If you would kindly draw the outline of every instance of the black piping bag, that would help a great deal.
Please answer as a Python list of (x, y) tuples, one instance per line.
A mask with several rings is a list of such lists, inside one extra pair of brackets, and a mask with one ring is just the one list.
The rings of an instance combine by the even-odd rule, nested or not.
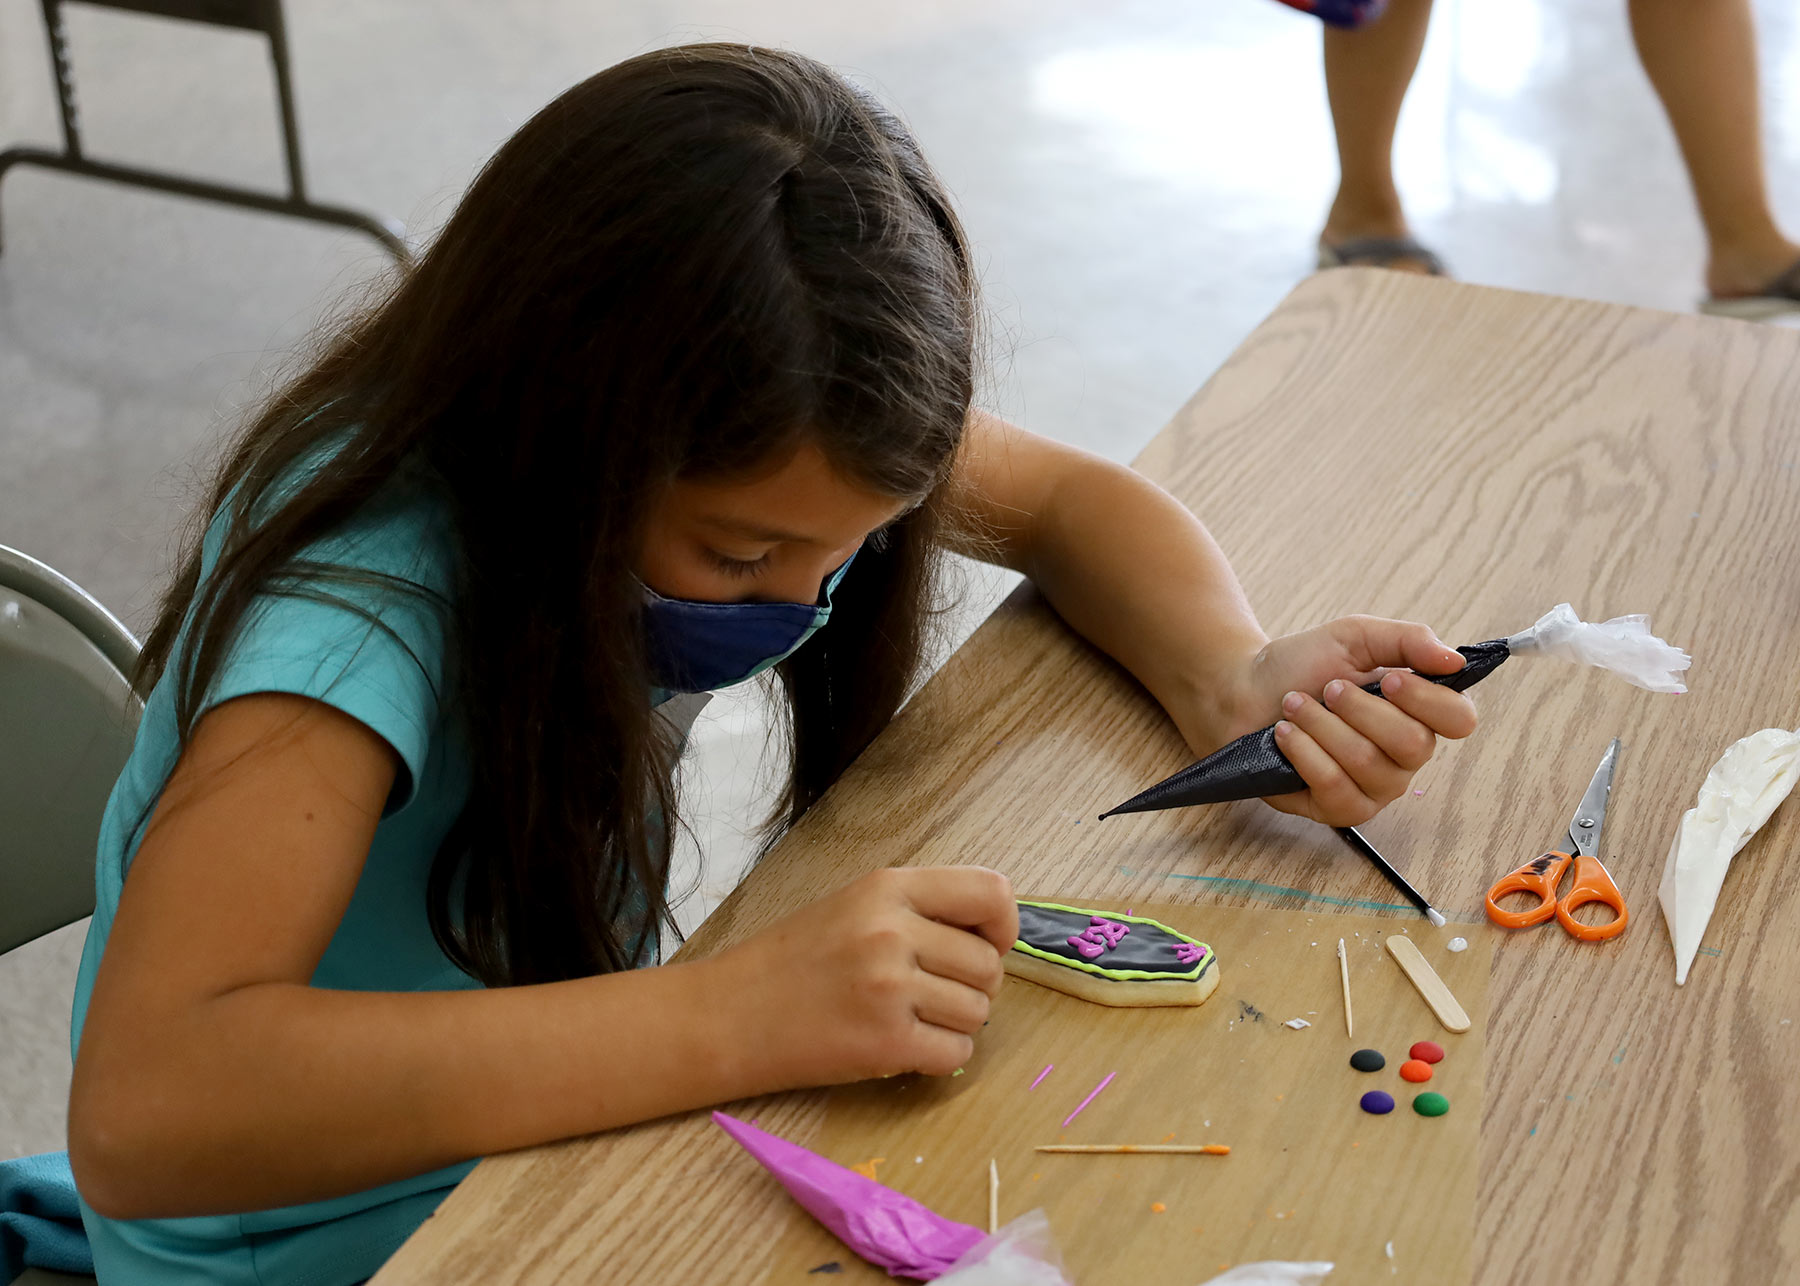
[[(1688, 654), (1651, 633), (1648, 615), (1628, 615), (1597, 623), (1582, 621), (1569, 603), (1560, 603), (1521, 633), (1456, 649), (1466, 660), (1463, 668), (1451, 675), (1418, 677), (1460, 693), (1481, 680), (1514, 654), (1546, 656), (1604, 669), (1638, 687), (1658, 693), (1682, 693), (1687, 690), (1681, 674), (1692, 664)], [(1291, 793), (1306, 787), (1303, 779), (1276, 746), (1273, 724), (1240, 738), (1103, 814), (1101, 819), (1116, 813), (1151, 811)], [(1379, 683), (1370, 683), (1363, 689), (1379, 697)]]
[[(1103, 819), (1111, 815), (1208, 804), (1291, 793), (1305, 789), (1306, 782), (1277, 746), (1273, 724), (1238, 739), (1098, 816)], [(1498, 639), (1455, 649), (1466, 659), (1463, 668), (1449, 675), (1417, 676), (1460, 693), (1480, 681), (1508, 659), (1512, 651), (1509, 639)], [(1364, 690), (1380, 697), (1379, 681), (1364, 685)]]

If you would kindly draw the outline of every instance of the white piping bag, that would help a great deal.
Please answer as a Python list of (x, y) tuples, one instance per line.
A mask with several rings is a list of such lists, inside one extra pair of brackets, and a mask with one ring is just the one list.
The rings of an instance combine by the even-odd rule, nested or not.
[(1684, 984), (1732, 860), (1793, 789), (1800, 776), (1800, 732), (1770, 727), (1735, 742), (1711, 768), (1700, 790), (1697, 805), (1683, 815), (1666, 860), (1659, 893), (1674, 952), (1677, 985)]
[(1329, 1262), (1261, 1261), (1239, 1265), (1204, 1282), (1200, 1286), (1315, 1286), (1333, 1271), (1334, 1264)]

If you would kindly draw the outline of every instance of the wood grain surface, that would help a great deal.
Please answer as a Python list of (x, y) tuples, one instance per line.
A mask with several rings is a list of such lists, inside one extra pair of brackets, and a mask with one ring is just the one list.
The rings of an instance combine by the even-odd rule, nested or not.
[[(1425, 921), (1241, 907), (1139, 906), (1132, 908), (1204, 940), (1219, 954), (1219, 990), (1199, 1009), (1106, 1010), (1019, 979), (1008, 979), (964, 1076), (873, 1081), (828, 1092), (823, 1126), (808, 1145), (846, 1166), (882, 1158), (877, 1177), (947, 1216), (985, 1228), (987, 1166), (994, 1158), (1001, 1172), (1001, 1219), (1044, 1209), (1069, 1279), (1079, 1283), (1191, 1286), (1232, 1264), (1271, 1259), (1336, 1262), (1338, 1278), (1417, 1286), (1467, 1278), (1473, 1239), (1483, 1062), (1483, 1030), (1454, 1037), (1443, 1030), (1380, 944), (1400, 931), (1414, 937), (1473, 1016), (1484, 1013), (1489, 971), (1488, 934), (1460, 955), (1443, 948), (1457, 928), (1435, 929)], [(777, 1244), (762, 1281), (801, 1282), (822, 1263), (839, 1262), (841, 1286), (876, 1286), (886, 1275), (848, 1255), (832, 1235), (790, 1202), (788, 1214), (760, 1231)], [(1230, 1145), (1230, 1156), (1043, 1156), (1035, 1145), (1065, 1142), (1159, 1142), (1168, 1139)], [(1429, 1083), (1411, 1085), (1397, 1074), (1409, 1046), (1420, 1039), (1437, 1039), (1447, 1052)], [(1344, 937), (1363, 1023), (1354, 1042), (1342, 1030), (1336, 941)], [(1410, 1104), (1425, 1091), (1443, 1092), (1453, 1106), (1441, 1119), (1418, 1116)], [(1348, 1056), (1365, 1045), (1384, 1051), (1388, 1064), (1376, 1074), (1351, 1069)], [(1387, 1091), (1398, 1105), (1387, 1116), (1364, 1113), (1358, 1099), (1369, 1090)], [(1395, 1175), (1429, 1186), (1430, 1200), (1396, 1199)], [(733, 1171), (745, 1184), (773, 1185), (745, 1155)], [(1115, 1079), (1063, 1131), (1059, 1123), (1112, 1072)], [(1055, 1067), (1035, 1091), (1027, 1088), (1047, 1063)]]
[[(1473, 1276), (1478, 1283), (1769, 1283), (1800, 1278), (1800, 865), (1800, 805), (1789, 803), (1735, 862), (1688, 985), (1678, 989), (1655, 893), (1671, 834), (1715, 757), (1740, 735), (1800, 719), (1800, 335), (1767, 327), (1499, 291), (1370, 270), (1335, 270), (1302, 283), (1145, 450), (1136, 465), (1199, 512), (1230, 555), (1267, 629), (1280, 632), (1356, 611), (1426, 620), (1454, 644), (1513, 633), (1564, 599), (1589, 620), (1636, 611), (1695, 656), (1690, 696), (1654, 696), (1593, 671), (1521, 657), (1474, 690), (1484, 726), (1438, 756), (1366, 832), (1451, 919), (1473, 921), (1491, 880), (1558, 839), (1609, 738), (1624, 740), (1602, 852), (1637, 919), (1617, 940), (1579, 944), (1551, 926), (1494, 938)], [(697, 934), (685, 952), (714, 952), (854, 876), (883, 865), (985, 862), (1031, 889), (1095, 905), (1271, 906), (1415, 916), (1334, 834), (1253, 803), (1095, 820), (1093, 815), (1188, 761), (1178, 735), (1132, 679), (1071, 634), (1026, 587), (1006, 602)], [(765, 1282), (786, 1197), (747, 1176), (701, 1113), (485, 1161), (377, 1276), (376, 1283)], [(825, 1127), (827, 1095), (812, 1092), (743, 1104), (736, 1111), (803, 1143)], [(1395, 1202), (1432, 1200), (1430, 1175), (1394, 1174)]]

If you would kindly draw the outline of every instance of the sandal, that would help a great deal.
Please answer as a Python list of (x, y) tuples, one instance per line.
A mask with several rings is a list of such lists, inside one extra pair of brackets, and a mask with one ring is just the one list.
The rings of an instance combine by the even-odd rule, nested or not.
[(1755, 293), (1738, 296), (1709, 296), (1698, 305), (1702, 313), (1751, 321), (1767, 320), (1791, 312), (1800, 312), (1800, 260)]
[(1423, 265), (1431, 276), (1448, 277), (1447, 267), (1438, 255), (1410, 236), (1357, 238), (1332, 246), (1321, 239), (1318, 245), (1318, 267), (1322, 269), (1353, 266), (1391, 268), (1398, 262), (1409, 260)]

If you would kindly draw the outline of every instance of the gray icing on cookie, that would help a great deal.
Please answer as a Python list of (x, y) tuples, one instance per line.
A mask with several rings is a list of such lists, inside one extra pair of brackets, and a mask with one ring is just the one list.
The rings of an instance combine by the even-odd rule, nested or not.
[(1147, 976), (1189, 980), (1202, 976), (1212, 965), (1213, 955), (1209, 948), (1154, 921), (1045, 903), (1019, 901), (1019, 950), (1103, 976), (1143, 979)]

